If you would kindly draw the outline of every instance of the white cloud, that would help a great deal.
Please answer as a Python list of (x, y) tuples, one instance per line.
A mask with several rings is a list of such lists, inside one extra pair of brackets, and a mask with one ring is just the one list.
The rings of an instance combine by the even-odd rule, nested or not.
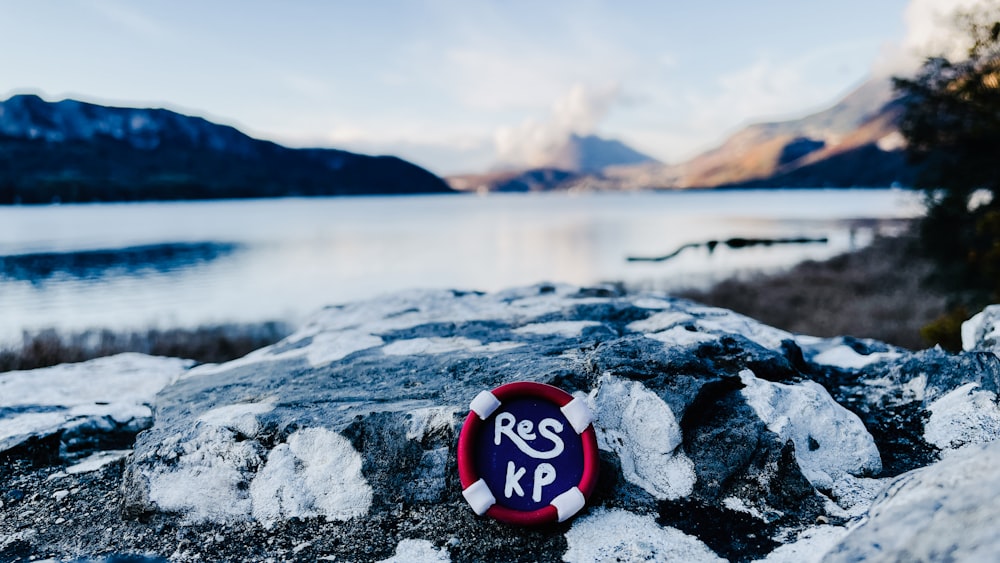
[(527, 119), (517, 126), (504, 126), (497, 129), (494, 136), (497, 158), (505, 165), (534, 167), (552, 164), (557, 155), (566, 145), (571, 135), (585, 135), (593, 133), (619, 97), (620, 90), (617, 84), (600, 87), (589, 87), (582, 84), (575, 84), (566, 95), (556, 100), (549, 115), (541, 120)]
[(901, 42), (887, 45), (873, 67), (873, 73), (879, 77), (912, 72), (929, 56), (944, 55), (950, 58), (961, 58), (965, 56), (970, 45), (966, 31), (956, 24), (955, 18), (958, 13), (981, 9), (988, 9), (996, 12), (998, 8), (995, 0), (911, 0), (904, 12), (903, 17), (906, 27), (906, 34)]

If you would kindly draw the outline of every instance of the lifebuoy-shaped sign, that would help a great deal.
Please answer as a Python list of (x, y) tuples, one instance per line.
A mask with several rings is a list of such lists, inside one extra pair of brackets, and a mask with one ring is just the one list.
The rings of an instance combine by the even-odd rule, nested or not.
[(458, 441), (458, 468), (464, 496), (477, 514), (484, 514), (505, 522), (522, 525), (534, 525), (567, 520), (582, 508), (596, 485), (599, 463), (597, 443), (590, 410), (584, 402), (553, 386), (530, 382), (515, 382), (479, 394), (472, 402)]

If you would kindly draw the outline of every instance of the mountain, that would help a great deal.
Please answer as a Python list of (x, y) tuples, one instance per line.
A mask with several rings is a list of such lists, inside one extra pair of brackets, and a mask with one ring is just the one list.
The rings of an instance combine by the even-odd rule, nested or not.
[(873, 79), (864, 83), (830, 108), (799, 119), (750, 125), (732, 135), (719, 146), (678, 165), (646, 165), (615, 167), (605, 171), (606, 180), (620, 188), (637, 187), (679, 188), (710, 187), (868, 187), (911, 184), (916, 170), (905, 161), (903, 139), (896, 126), (902, 110), (887, 79)]
[(460, 191), (472, 191), (480, 193), (491, 192), (528, 192), (551, 191), (564, 191), (572, 189), (587, 176), (577, 173), (554, 168), (534, 168), (534, 169), (451, 176), (446, 179), (452, 189)]
[(494, 192), (526, 192), (606, 189), (602, 171), (610, 167), (626, 167), (634, 165), (659, 165), (658, 161), (614, 139), (607, 139), (592, 135), (580, 136), (572, 133), (564, 143), (547, 155), (543, 165), (527, 169), (506, 169), (480, 174), (457, 175), (445, 178), (452, 188), (461, 191)]
[(334, 149), (292, 149), (267, 141), (254, 139), (232, 127), (163, 109), (109, 107), (72, 100), (48, 102), (35, 95), (18, 95), (0, 103), (0, 204), (24, 203), (198, 199), (297, 196), (435, 193), (451, 192), (443, 180), (415, 165), (392, 156), (367, 156)]
[(592, 135), (580, 136), (573, 133), (562, 146), (554, 152), (546, 167), (553, 168), (579, 173), (600, 173), (605, 167), (620, 165), (655, 164), (656, 160), (626, 145), (620, 141), (612, 139), (607, 139)]

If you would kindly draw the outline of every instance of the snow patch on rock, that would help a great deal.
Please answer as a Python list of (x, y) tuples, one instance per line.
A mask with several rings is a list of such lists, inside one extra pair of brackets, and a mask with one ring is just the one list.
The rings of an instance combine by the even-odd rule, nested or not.
[(596, 321), (559, 321), (557, 322), (533, 323), (517, 328), (512, 331), (518, 334), (547, 335), (556, 335), (569, 338), (579, 336), (585, 328), (602, 325)]
[(519, 342), (495, 342), (484, 344), (478, 340), (461, 337), (429, 337), (400, 340), (384, 346), (382, 350), (385, 355), (399, 356), (410, 355), (433, 355), (461, 351), (472, 353), (489, 353), (512, 349), (523, 345)]
[(754, 563), (819, 563), (830, 549), (847, 535), (848, 529), (843, 527), (828, 525), (823, 525), (805, 529), (799, 533), (795, 540), (778, 547), (762, 559), (758, 559)]
[(239, 403), (226, 405), (209, 410), (198, 417), (196, 421), (216, 427), (229, 429), (249, 437), (255, 436), (260, 429), (259, 415), (272, 411), (274, 406), (270, 401), (250, 403)]
[[(318, 313), (303, 327), (279, 343), (253, 352), (244, 357), (227, 363), (203, 365), (191, 370), (187, 376), (212, 375), (238, 367), (305, 357), (312, 367), (320, 367), (344, 358), (353, 353), (382, 346), (385, 342), (380, 335), (438, 321), (444, 317), (455, 323), (496, 320), (522, 326), (539, 317), (561, 311), (567, 298), (579, 290), (576, 286), (552, 285), (550, 291), (541, 293), (537, 286), (513, 289), (491, 294), (467, 293), (459, 295), (449, 290), (410, 290), (339, 306), (328, 307)], [(433, 338), (429, 339), (412, 339), (419, 342), (398, 341), (386, 347), (386, 354), (397, 355), (412, 353), (437, 354), (460, 350), (476, 353), (502, 351), (522, 345), (514, 342), (481, 343), (470, 339)], [(584, 304), (595, 300), (575, 299), (575, 303)], [(408, 349), (422, 349), (426, 351), (407, 352)]]
[(61, 429), (70, 417), (64, 412), (50, 412), (32, 413), (18, 413), (5, 418), (0, 418), (0, 452), (12, 448), (34, 436), (45, 436), (53, 434)]
[(161, 444), (157, 453), (161, 459), (174, 459), (176, 463), (161, 463), (149, 473), (149, 500), (164, 511), (182, 514), (186, 522), (223, 522), (247, 519), (252, 512), (248, 486), (253, 474), (264, 462), (264, 449), (254, 440), (237, 440), (237, 432), (229, 428), (204, 423), (194, 439), (182, 442), (178, 436)]
[(675, 327), (655, 333), (647, 333), (645, 336), (672, 346), (691, 346), (717, 340), (719, 336), (689, 330), (680, 326)]
[(681, 451), (682, 435), (678, 421), (668, 405), (659, 397), (640, 383), (605, 375), (601, 378), (588, 400), (595, 415), (595, 427), (600, 448), (618, 453), (625, 478), (660, 499), (675, 499), (691, 494), (696, 480), (693, 462)]
[[(184, 377), (192, 377), (217, 374), (242, 366), (256, 365), (299, 358), (304, 358), (311, 367), (321, 367), (344, 358), (353, 353), (380, 346), (385, 343), (382, 338), (361, 330), (347, 330), (337, 332), (307, 333), (297, 332), (280, 343), (283, 347), (272, 346), (259, 349), (241, 358), (221, 364), (206, 364), (193, 369)], [(285, 351), (275, 352), (287, 348)]]
[(88, 456), (71, 466), (65, 469), (65, 473), (71, 475), (91, 472), (96, 471), (130, 454), (132, 450), (109, 450), (94, 453)]
[(316, 367), (324, 366), (356, 352), (380, 346), (384, 343), (382, 338), (363, 331), (345, 331), (337, 333), (323, 333), (315, 336), (311, 345), (306, 348), (306, 357), (311, 366)]
[(924, 440), (945, 452), (973, 444), (979, 444), (993, 441), (1000, 437), (1000, 408), (997, 404), (997, 394), (979, 389), (979, 384), (973, 382), (960, 386), (937, 399), (928, 406), (931, 414), (924, 427)]
[[(502, 320), (520, 324), (524, 324), (544, 315), (560, 311), (565, 303), (565, 299), (580, 289), (574, 286), (559, 284), (550, 286), (551, 290), (542, 294), (537, 286), (517, 288), (490, 294), (466, 293), (458, 295), (454, 292), (446, 290), (418, 290), (402, 291), (373, 299), (325, 309), (318, 314), (297, 334), (301, 336), (355, 329), (378, 335), (392, 331), (403, 330), (445, 318), (457, 323), (481, 320)], [(585, 299), (578, 299), (578, 303), (585, 303)]]
[(431, 541), (420, 539), (407, 539), (399, 542), (396, 549), (394, 556), (380, 561), (377, 563), (446, 563), (451, 561), (450, 556), (445, 548), (437, 549)]
[(859, 369), (879, 361), (892, 360), (899, 358), (902, 354), (895, 352), (878, 352), (865, 355), (859, 353), (849, 346), (842, 344), (828, 349), (812, 357), (812, 361), (815, 363), (852, 370)]
[(667, 309), (673, 306), (671, 302), (660, 298), (646, 296), (648, 297), (640, 297), (634, 300), (633, 303), (636, 307), (647, 309)]
[(964, 323), (961, 328), (962, 346), (965, 351), (982, 350), (1000, 354), (1000, 305), (990, 305)]
[(329, 521), (344, 520), (367, 513), (372, 501), (372, 490), (361, 473), (362, 458), (345, 437), (323, 428), (302, 429), (290, 435), (285, 443), (277, 446), (268, 454), (267, 462), (250, 484), (253, 517), (267, 525), (271, 525), (280, 519), (303, 518), (321, 516)]
[(683, 561), (687, 563), (718, 562), (726, 561), (712, 551), (700, 540), (671, 527), (660, 527), (651, 516), (643, 516), (622, 510), (595, 509), (592, 513), (577, 520), (566, 534), (568, 548), (563, 557), (564, 561), (575, 563), (602, 561)]
[(647, 318), (629, 323), (626, 327), (629, 331), (651, 333), (657, 332), (674, 327), (682, 323), (694, 321), (694, 317), (687, 313), (680, 311), (666, 311), (654, 314)]
[(858, 476), (876, 473), (881, 470), (881, 459), (872, 437), (857, 416), (835, 402), (823, 387), (811, 380), (790, 385), (758, 379), (750, 370), (744, 370), (739, 374), (745, 387), (741, 391), (745, 399), (764, 423), (784, 441), (791, 439), (795, 446), (796, 459), (804, 475), (818, 488), (830, 489), (839, 476), (846, 474)]
[(180, 376), (193, 362), (189, 360), (157, 357), (133, 353), (127, 353), (83, 362), (23, 371), (14, 371), (0, 374), (0, 451), (6, 450), (33, 436), (46, 436), (65, 429), (101, 429), (115, 427), (138, 432), (152, 423), (152, 413), (149, 407), (157, 392)]
[(268, 411), (271, 404), (226, 405), (199, 417), (196, 439), (181, 441), (179, 436), (162, 443), (155, 455), (170, 462), (159, 464), (149, 475), (149, 499), (162, 510), (181, 514), (188, 523), (238, 521), (253, 518), (269, 526), (280, 519), (324, 516), (328, 520), (342, 520), (365, 514), (372, 503), (372, 490), (361, 474), (362, 459), (347, 439), (329, 430), (318, 428), (298, 430), (269, 452), (247, 430), (259, 431), (260, 426), (255, 417)]
[(765, 325), (749, 317), (735, 313), (730, 310), (712, 307), (699, 306), (688, 309), (688, 313), (699, 317), (695, 324), (698, 329), (715, 334), (740, 334), (766, 348), (773, 350), (780, 350), (784, 340), (795, 340), (791, 333)]
[(255, 473), (264, 463), (266, 451), (254, 438), (261, 427), (257, 417), (273, 410), (273, 404), (266, 402), (225, 405), (208, 411), (198, 417), (195, 437), (184, 441), (180, 435), (175, 435), (161, 443), (156, 450), (156, 456), (169, 462), (157, 465), (149, 474), (149, 499), (164, 511), (181, 513), (188, 522), (243, 520), (249, 517), (252, 507), (248, 486)]

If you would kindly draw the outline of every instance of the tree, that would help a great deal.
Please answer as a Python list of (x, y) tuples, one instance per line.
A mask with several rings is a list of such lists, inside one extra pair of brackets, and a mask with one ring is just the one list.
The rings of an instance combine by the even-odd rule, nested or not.
[(927, 193), (928, 212), (920, 226), (922, 245), (927, 254), (939, 264), (938, 280), (956, 295), (956, 307), (963, 306), (973, 311), (990, 301), (1000, 300), (1000, 10), (994, 7), (959, 15), (958, 22), (968, 32), (971, 45), (965, 59), (953, 60), (941, 55), (927, 59), (913, 78), (894, 78), (894, 84), (904, 109), (899, 128), (908, 142), (908, 157), (921, 168), (917, 185)]

